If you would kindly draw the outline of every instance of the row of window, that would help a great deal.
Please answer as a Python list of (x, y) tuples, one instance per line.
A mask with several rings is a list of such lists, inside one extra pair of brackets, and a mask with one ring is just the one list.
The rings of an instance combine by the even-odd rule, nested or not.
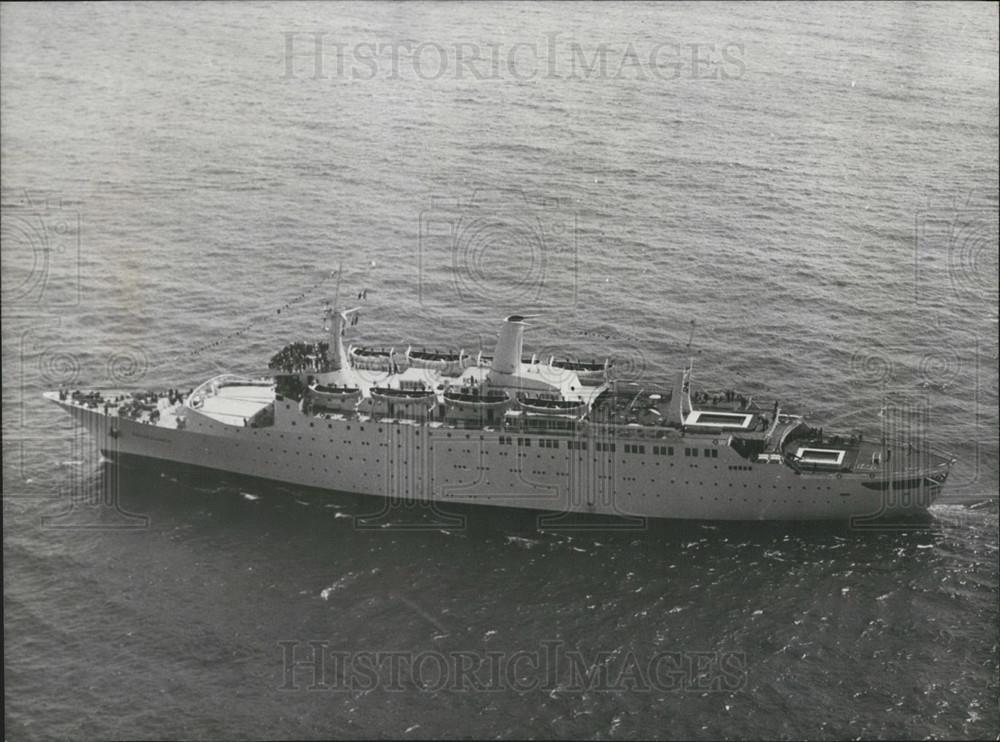
[[(646, 453), (646, 445), (625, 443), (624, 448), (624, 453), (641, 455)], [(653, 445), (652, 454), (660, 456), (674, 456), (674, 448), (670, 446)], [(570, 450), (588, 450), (588, 443), (584, 441), (567, 440), (566, 447)], [(616, 443), (595, 442), (595, 450), (603, 452), (616, 452)], [(538, 447), (547, 448), (560, 448), (559, 441), (551, 439), (537, 439)], [(713, 448), (703, 448), (703, 455), (707, 458), (718, 458), (718, 450)], [(514, 439), (510, 436), (499, 436), (500, 445), (514, 445)], [(531, 447), (531, 439), (518, 437), (515, 445), (526, 447)], [(685, 456), (694, 457), (699, 456), (699, 448), (685, 448)]]
[[(624, 444), (624, 453), (645, 455), (647, 449), (643, 444)], [(654, 445), (652, 449), (652, 454), (660, 456), (674, 456), (674, 447)], [(588, 441), (582, 441), (566, 440), (566, 449), (588, 451)], [(616, 453), (616, 443), (595, 442), (594, 451)], [(537, 439), (537, 447), (556, 449), (560, 448), (559, 441), (554, 439)], [(501, 435), (498, 439), (500, 445), (515, 445), (514, 437)], [(707, 458), (718, 458), (718, 450), (713, 448), (703, 448), (703, 455)], [(524, 447), (531, 447), (533, 439), (517, 437), (516, 445)], [(687, 447), (684, 455), (690, 457), (699, 457), (699, 449)], [(730, 466), (729, 469), (752, 469), (748, 466)], [(362, 440), (359, 445), (371, 445), (370, 442)], [(284, 434), (279, 434), (279, 438), (284, 438)], [(298, 436), (298, 440), (302, 440), (303, 436)], [(480, 440), (484, 440), (484, 436), (479, 436)], [(397, 441), (397, 447), (402, 445)], [(345, 441), (349, 444), (354, 441)], [(447, 437), (452, 437), (448, 432)]]
[[(718, 450), (716, 449), (705, 448), (703, 449), (705, 457), (718, 458)], [(699, 455), (699, 450), (696, 448), (685, 448), (685, 456), (689, 456), (696, 457)]]
[[(559, 448), (559, 441), (552, 439), (537, 439), (537, 445), (541, 448)], [(518, 437), (516, 440), (516, 446), (531, 447), (532, 443), (530, 438), (524, 438)], [(510, 436), (499, 436), (499, 441), (500, 445), (514, 445), (514, 439)], [(571, 442), (567, 442), (569, 447), (572, 448)]]

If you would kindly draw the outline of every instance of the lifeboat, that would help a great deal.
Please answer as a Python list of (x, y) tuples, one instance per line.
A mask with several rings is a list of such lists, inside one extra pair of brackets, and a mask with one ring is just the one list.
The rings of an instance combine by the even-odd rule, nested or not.
[(394, 348), (387, 349), (383, 348), (357, 347), (351, 346), (349, 353), (352, 367), (369, 370), (388, 371), (392, 370), (393, 364)]
[(508, 394), (500, 393), (480, 394), (474, 393), (451, 391), (445, 391), (443, 395), (446, 403), (458, 405), (465, 405), (473, 407), (483, 407), (505, 405), (509, 400)]
[(372, 387), (370, 393), (373, 398), (381, 398), (397, 400), (425, 400), (436, 396), (434, 390), (422, 389), (403, 389), (384, 387)]
[(444, 375), (459, 375), (472, 362), (472, 358), (463, 349), (456, 353), (448, 351), (422, 350), (415, 350), (407, 348), (406, 357), (408, 364), (413, 367), (435, 370)]
[(355, 409), (362, 396), (361, 389), (356, 387), (329, 386), (319, 384), (309, 387), (309, 401), (312, 408), (336, 411), (350, 411)]
[(577, 417), (585, 414), (587, 410), (587, 402), (580, 400), (572, 400), (552, 399), (522, 395), (517, 395), (518, 406), (527, 413), (564, 416), (568, 415)]
[(596, 379), (604, 379), (607, 375), (613, 363), (608, 359), (602, 362), (592, 361), (594, 362), (577, 361), (566, 359), (557, 359), (553, 357), (549, 362), (549, 366), (556, 369), (561, 369), (575, 372), (581, 380)]
[(500, 420), (511, 401), (507, 394), (501, 392), (485, 393), (485, 394), (455, 390), (449, 390), (444, 392), (443, 396), (445, 404), (444, 416), (454, 422), (464, 421), (468, 424), (491, 425)]
[(437, 398), (433, 389), (405, 389), (385, 387), (372, 387), (370, 391), (372, 414), (394, 418), (405, 417), (403, 418), (418, 417), (427, 413), (434, 408), (437, 403)]

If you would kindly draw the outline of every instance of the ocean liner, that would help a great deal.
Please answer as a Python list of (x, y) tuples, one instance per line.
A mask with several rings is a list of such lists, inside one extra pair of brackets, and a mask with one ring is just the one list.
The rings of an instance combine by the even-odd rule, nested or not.
[(252, 476), (298, 485), (427, 503), (457, 503), (632, 517), (726, 520), (801, 520), (893, 517), (923, 512), (940, 493), (955, 459), (901, 441), (865, 438), (861, 433), (829, 434), (773, 403), (731, 390), (693, 390), (690, 364), (663, 387), (617, 381), (612, 363), (523, 356), (523, 335), (530, 318), (514, 315), (504, 319), (493, 354), (345, 346), (344, 335), (355, 311), (326, 308), (324, 341), (289, 344), (276, 354), (260, 379), (220, 374), (188, 392), (112, 392), (65, 390), (44, 392), (90, 432), (104, 456), (112, 460), (131, 456)]

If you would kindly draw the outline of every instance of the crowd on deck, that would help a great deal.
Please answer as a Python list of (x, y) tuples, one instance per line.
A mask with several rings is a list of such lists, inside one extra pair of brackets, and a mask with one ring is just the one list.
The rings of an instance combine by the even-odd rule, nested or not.
[(727, 390), (724, 392), (713, 395), (703, 391), (697, 391), (692, 394), (693, 401), (708, 404), (719, 405), (724, 402), (729, 403), (737, 402), (739, 409), (745, 409), (751, 400), (744, 395), (733, 390)]
[(57, 394), (60, 401), (70, 401), (75, 404), (97, 410), (102, 409), (106, 416), (114, 409), (119, 417), (134, 420), (146, 412), (148, 421), (155, 423), (160, 417), (158, 406), (160, 400), (166, 399), (171, 406), (180, 403), (193, 392), (193, 389), (186, 393), (176, 389), (170, 389), (165, 392), (141, 391), (106, 398), (100, 391), (83, 392), (78, 390), (71, 391), (60, 389)]
[(279, 370), (289, 373), (294, 373), (308, 371), (324, 371), (328, 365), (328, 359), (329, 343), (325, 342), (313, 343), (295, 342), (285, 346), (271, 358), (268, 365), (270, 369)]

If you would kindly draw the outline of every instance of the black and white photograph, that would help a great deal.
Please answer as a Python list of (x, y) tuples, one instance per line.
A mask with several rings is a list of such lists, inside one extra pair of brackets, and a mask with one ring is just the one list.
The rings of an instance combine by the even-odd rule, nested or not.
[(167, 2), (0, 2), (0, 265), (2, 276), (4, 740), (313, 740), (356, 739), (1000, 740), (1000, 623), (998, 343), (1000, 5), (974, 2), (448, 2), (444, 1)]

